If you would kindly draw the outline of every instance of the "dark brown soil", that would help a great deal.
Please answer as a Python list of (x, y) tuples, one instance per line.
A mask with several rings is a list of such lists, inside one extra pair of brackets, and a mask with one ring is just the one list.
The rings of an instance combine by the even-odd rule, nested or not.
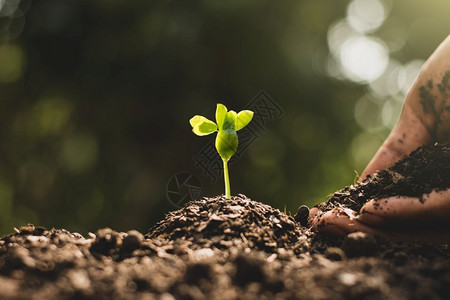
[(408, 156), (391, 167), (381, 171), (354, 186), (349, 186), (337, 192), (325, 203), (317, 205), (322, 211), (327, 211), (336, 208), (350, 208), (358, 213), (363, 206), (368, 200), (385, 198), (391, 196), (406, 196), (417, 197), (423, 201), (423, 195), (429, 193), (434, 190), (440, 191), (450, 187), (450, 146), (445, 144), (436, 144), (419, 147)]
[[(30, 225), (0, 239), (0, 299), (258, 299), (448, 299), (450, 283), (450, 252), (447, 245), (394, 242), (362, 233), (353, 233), (343, 239), (333, 238), (312, 232), (289, 216), (269, 206), (240, 195), (227, 200), (222, 196), (191, 202), (181, 209), (170, 213), (144, 235), (136, 231), (116, 232), (108, 228), (102, 229), (86, 237), (63, 230), (36, 228)], [(347, 200), (359, 188), (358, 195), (367, 199), (391, 193), (390, 184), (396, 185), (403, 180), (417, 180), (416, 175), (406, 179), (413, 170), (407, 170), (398, 163), (383, 176), (378, 175), (355, 187), (345, 189), (339, 193), (348, 193)], [(423, 156), (430, 164), (439, 161), (438, 168), (448, 161), (448, 147), (434, 145), (443, 153), (443, 158), (432, 159), (426, 147), (418, 150), (408, 159), (415, 164), (414, 157)], [(443, 189), (449, 181), (443, 171), (432, 179), (425, 175), (426, 185), (417, 195), (435, 188)], [(355, 205), (355, 199), (339, 205)], [(307, 215), (307, 208), (302, 208), (300, 215)], [(338, 205), (335, 198), (329, 205)], [(391, 181), (385, 180), (389, 174)]]
[(446, 299), (450, 283), (450, 254), (447, 245), (436, 245), (396, 243), (361, 233), (354, 233), (341, 240), (312, 233), (278, 210), (251, 200), (242, 195), (229, 200), (219, 197), (192, 202), (182, 209), (171, 213), (145, 236), (135, 231), (124, 233), (105, 228), (85, 238), (78, 234), (62, 230), (35, 228), (30, 225), (0, 240), (0, 299), (7, 299), (141, 299), (376, 299)]

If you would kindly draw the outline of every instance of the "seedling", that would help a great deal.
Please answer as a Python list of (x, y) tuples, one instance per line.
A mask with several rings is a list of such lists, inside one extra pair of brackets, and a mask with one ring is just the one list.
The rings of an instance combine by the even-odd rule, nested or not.
[(196, 135), (201, 136), (208, 135), (217, 131), (218, 133), (215, 142), (215, 146), (223, 162), (225, 187), (225, 195), (228, 200), (231, 196), (228, 168), (228, 161), (237, 152), (238, 142), (237, 131), (243, 128), (252, 120), (254, 113), (249, 110), (244, 110), (238, 113), (232, 110), (228, 111), (226, 107), (219, 103), (216, 110), (216, 123), (202, 116), (197, 115), (190, 119), (190, 123), (193, 129), (192, 130)]

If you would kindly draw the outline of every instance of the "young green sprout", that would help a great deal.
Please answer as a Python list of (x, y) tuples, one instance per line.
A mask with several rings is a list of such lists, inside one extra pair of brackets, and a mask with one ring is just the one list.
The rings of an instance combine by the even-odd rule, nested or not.
[(216, 123), (202, 116), (197, 115), (190, 119), (190, 123), (193, 129), (192, 130), (196, 135), (201, 136), (208, 135), (217, 131), (218, 131), (215, 143), (216, 148), (223, 161), (225, 188), (225, 195), (228, 200), (231, 196), (228, 168), (228, 161), (237, 152), (238, 142), (237, 131), (243, 128), (252, 120), (254, 113), (249, 110), (244, 110), (238, 113), (232, 110), (228, 112), (226, 107), (219, 103), (216, 110)]

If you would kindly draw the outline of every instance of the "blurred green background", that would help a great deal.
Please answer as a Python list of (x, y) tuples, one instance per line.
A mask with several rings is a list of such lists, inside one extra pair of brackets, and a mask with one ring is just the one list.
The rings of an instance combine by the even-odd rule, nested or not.
[(273, 121), (230, 168), (232, 194), (243, 193), (254, 199), (294, 213), (298, 206), (326, 200), (326, 195), (354, 182), (355, 171), (361, 172), (397, 120), (405, 93), (424, 61), (448, 34), (450, 27), (450, 1), (393, 0), (205, 1), (15, 0), (0, 0), (0, 235), (29, 222), (48, 227), (64, 228), (84, 234), (106, 226), (122, 231), (137, 229), (143, 232), (175, 207), (166, 198), (167, 183), (174, 174), (182, 171), (194, 173), (201, 181), (204, 197), (223, 193), (223, 181), (212, 182), (195, 166), (192, 158), (209, 140), (193, 135), (188, 120), (197, 113), (213, 119), (216, 103), (220, 101), (232, 109), (241, 110), (263, 89), (284, 111), (282, 117)]

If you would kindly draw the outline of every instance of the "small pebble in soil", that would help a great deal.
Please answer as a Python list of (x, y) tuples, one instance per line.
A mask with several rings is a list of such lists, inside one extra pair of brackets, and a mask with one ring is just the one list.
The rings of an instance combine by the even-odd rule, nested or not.
[(135, 230), (130, 230), (132, 231), (128, 231), (127, 236), (124, 237), (122, 243), (122, 251), (128, 252), (132, 252), (134, 250), (139, 248), (144, 238), (144, 236), (139, 232)]
[(301, 225), (306, 227), (308, 225), (309, 213), (309, 208), (305, 205), (301, 205), (298, 209), (297, 213), (294, 215), (294, 219), (301, 224)]
[(327, 259), (334, 261), (341, 261), (347, 258), (344, 252), (341, 248), (335, 247), (328, 247), (325, 251), (325, 253), (324, 254)]

